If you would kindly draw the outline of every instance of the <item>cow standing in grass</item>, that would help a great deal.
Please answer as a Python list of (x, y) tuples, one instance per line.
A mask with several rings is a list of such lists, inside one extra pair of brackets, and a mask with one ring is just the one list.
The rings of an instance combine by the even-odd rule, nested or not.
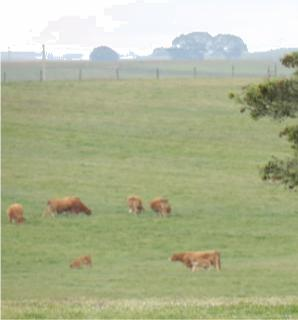
[(53, 215), (60, 214), (64, 212), (75, 213), (73, 214), (78, 214), (81, 212), (85, 213), (87, 215), (91, 215), (91, 210), (77, 197), (64, 197), (66, 198), (58, 199), (52, 199), (48, 201), (47, 205), (48, 205), (45, 213), (46, 215), (50, 214)]
[(127, 200), (127, 202), (130, 214), (131, 213), (135, 213), (133, 214), (139, 215), (144, 209), (141, 198), (137, 196), (129, 196)]
[(10, 223), (14, 222), (13, 221), (17, 224), (21, 224), (25, 222), (23, 206), (17, 203), (14, 203), (8, 207), (7, 212), (8, 218)]
[(159, 214), (159, 216), (166, 217), (164, 216), (169, 216), (171, 212), (171, 207), (168, 200), (164, 198), (160, 197), (154, 199), (150, 202), (150, 206), (152, 210)]
[(220, 253), (217, 251), (199, 251), (195, 252), (182, 252), (173, 254), (170, 259), (172, 261), (179, 261), (183, 263), (186, 267), (190, 268), (193, 272), (197, 270), (204, 269), (209, 269), (212, 265), (218, 271), (222, 270), (221, 269), (221, 264)]

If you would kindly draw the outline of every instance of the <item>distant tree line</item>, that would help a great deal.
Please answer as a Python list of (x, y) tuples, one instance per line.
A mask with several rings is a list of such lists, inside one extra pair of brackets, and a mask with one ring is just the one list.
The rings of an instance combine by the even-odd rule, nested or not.
[[(248, 52), (246, 44), (244, 43), (242, 39), (234, 35), (222, 34), (212, 37), (208, 32), (194, 32), (185, 35), (181, 35), (175, 38), (172, 42), (172, 46), (169, 48), (156, 48), (150, 56), (145, 58), (157, 59), (180, 60), (200, 60), (208, 58), (217, 59), (236, 59)], [(109, 47), (101, 46), (100, 47), (94, 48), (90, 55), (90, 60), (95, 61), (114, 61), (119, 59), (119, 54)]]

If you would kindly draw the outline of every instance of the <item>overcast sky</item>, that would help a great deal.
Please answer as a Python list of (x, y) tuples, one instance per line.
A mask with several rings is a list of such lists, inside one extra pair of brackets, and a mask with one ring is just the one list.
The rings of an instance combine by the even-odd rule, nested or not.
[(96, 46), (105, 45), (112, 48), (122, 55), (130, 50), (138, 54), (149, 54), (157, 47), (169, 47), (173, 39), (179, 35), (197, 31), (209, 32), (213, 36), (220, 34), (233, 34), (241, 37), (247, 45), (249, 52), (267, 50), (283, 47), (298, 47), (298, 0), (170, 0), (84, 0), (80, 1), (56, 0), (8, 0), (2, 2), (1, 7), (0, 31), (1, 51), (7, 51), (9, 47), (11, 51), (24, 50), (31, 50), (40, 51), (41, 44), (45, 43), (47, 50), (55, 53), (66, 52), (89, 53)]

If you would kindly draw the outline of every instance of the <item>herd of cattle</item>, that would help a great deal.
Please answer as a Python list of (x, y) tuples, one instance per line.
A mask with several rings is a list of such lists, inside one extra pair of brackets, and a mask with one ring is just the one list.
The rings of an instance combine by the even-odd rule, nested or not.
[[(204, 270), (209, 269), (212, 265), (218, 272), (221, 268), (220, 252), (213, 250), (215, 251), (206, 251), (182, 252), (173, 254), (170, 258), (171, 261), (180, 261), (187, 267), (193, 271), (200, 270)], [(78, 197), (67, 197), (60, 199), (52, 199), (47, 202), (47, 207), (43, 215), (51, 215), (51, 216), (64, 213), (64, 212), (76, 214), (83, 213), (90, 216), (92, 212)], [(162, 217), (168, 217), (171, 212), (171, 207), (168, 200), (161, 197), (153, 199), (150, 203), (150, 208)], [(25, 222), (24, 211), (22, 204), (14, 203), (8, 207), (7, 212), (8, 218), (10, 223), (14, 222), (17, 224), (21, 224)], [(138, 215), (145, 210), (141, 198), (135, 195), (128, 197), (127, 202), (129, 212)], [(70, 268), (80, 268), (84, 266), (92, 267), (92, 261), (91, 256), (82, 256), (77, 258), (70, 264)]]
[[(91, 215), (92, 211), (82, 202), (80, 198), (76, 197), (64, 197), (66, 198), (48, 200), (46, 209), (43, 215), (55, 215), (65, 213), (71, 213), (75, 214), (84, 213), (87, 215)], [(154, 211), (159, 215), (163, 217), (169, 216), (171, 212), (171, 207), (168, 200), (161, 197), (153, 199), (150, 203), (150, 208)], [(20, 224), (25, 222), (24, 214), (24, 210), (22, 204), (14, 203), (7, 209), (7, 213), (10, 223), (15, 222), (16, 224)], [(140, 197), (136, 196), (129, 196), (127, 201), (129, 212), (138, 215), (145, 210), (142, 201)]]

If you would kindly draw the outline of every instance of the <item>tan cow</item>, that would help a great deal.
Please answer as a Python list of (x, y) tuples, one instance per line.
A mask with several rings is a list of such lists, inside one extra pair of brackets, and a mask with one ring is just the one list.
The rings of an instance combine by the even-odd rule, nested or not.
[(150, 208), (161, 216), (169, 216), (171, 212), (171, 207), (167, 199), (160, 197), (153, 199), (150, 203)]
[(82, 256), (76, 259), (70, 264), (70, 268), (80, 268), (84, 266), (88, 266), (91, 267), (92, 265), (92, 260), (90, 255), (86, 256)]
[(222, 270), (221, 269), (221, 264), (220, 253), (217, 251), (199, 251), (195, 252), (185, 252), (177, 253), (173, 254), (171, 258), (169, 259), (172, 261), (179, 261), (192, 270), (193, 272), (200, 269), (200, 268), (207, 269), (212, 266), (218, 271)]
[(137, 196), (133, 195), (135, 196), (129, 196), (127, 200), (127, 202), (130, 214), (131, 213), (133, 213), (137, 215), (141, 213), (144, 209), (141, 198)]
[(64, 197), (66, 198), (58, 199), (54, 199), (48, 200), (47, 207), (46, 212), (45, 210), (45, 215), (62, 214), (60, 213), (66, 212), (78, 214), (83, 211), (86, 215), (91, 215), (91, 210), (77, 197)]
[(15, 204), (10, 205), (7, 210), (7, 213), (10, 224), (11, 223), (14, 221), (16, 224), (20, 224), (25, 222), (24, 213), (24, 211), (23, 206), (17, 203), (13, 203)]

